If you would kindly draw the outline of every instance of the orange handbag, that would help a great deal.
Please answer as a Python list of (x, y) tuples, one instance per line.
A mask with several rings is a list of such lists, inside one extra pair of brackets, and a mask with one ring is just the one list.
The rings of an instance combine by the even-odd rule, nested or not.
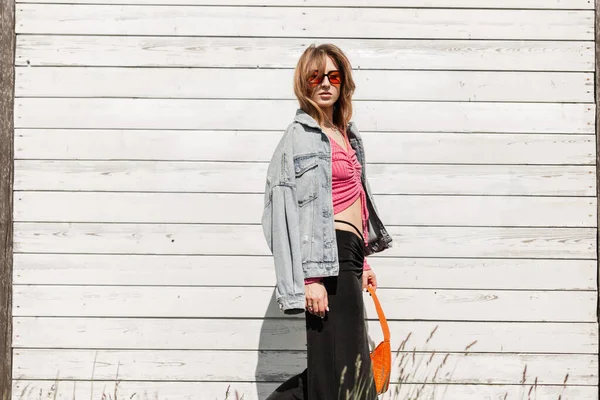
[(370, 354), (371, 361), (376, 389), (378, 394), (385, 393), (389, 387), (391, 371), (391, 356), (390, 333), (388, 324), (375, 291), (371, 287), (367, 287), (368, 291), (373, 299), (377, 312), (380, 323), (382, 328), (384, 339)]

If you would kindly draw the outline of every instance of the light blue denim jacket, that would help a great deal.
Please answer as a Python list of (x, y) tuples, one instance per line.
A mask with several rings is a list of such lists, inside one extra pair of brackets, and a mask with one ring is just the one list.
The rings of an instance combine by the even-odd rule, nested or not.
[[(273, 255), (277, 281), (276, 288), (276, 297), (281, 309), (288, 314), (303, 312), (305, 308), (304, 278), (337, 276), (339, 269), (336, 238), (333, 219), (331, 150), (329, 138), (321, 129), (316, 120), (299, 108), (293, 122), (289, 125), (274, 152), (267, 173), (262, 221), (263, 232)], [(355, 124), (351, 121), (347, 130), (350, 143), (356, 152), (358, 160), (362, 166), (362, 182), (366, 192), (369, 215), (369, 244), (365, 249), (365, 255), (379, 252), (391, 246), (392, 239), (381, 221), (375, 205), (365, 171), (365, 160), (363, 143)]]

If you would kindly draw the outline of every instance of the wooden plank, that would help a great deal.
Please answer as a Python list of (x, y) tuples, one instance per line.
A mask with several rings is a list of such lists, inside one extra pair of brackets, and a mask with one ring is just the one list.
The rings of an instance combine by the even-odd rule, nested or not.
[[(290, 100), (209, 100), (187, 99), (140, 99), (20, 98), (15, 100), (15, 126), (19, 128), (44, 128), (177, 129), (213, 129), (282, 130), (291, 122), (297, 108), (297, 102)], [(594, 133), (595, 105), (585, 104), (435, 102), (356, 101), (354, 105), (357, 126), (364, 131), (451, 132), (564, 133)], [(260, 115), (269, 115), (269, 118), (256, 118)]]
[(12, 199), (13, 195), (14, 147), (14, 95), (15, 73), (15, 0), (2, 0), (0, 7), (0, 360), (0, 398), (5, 399), (11, 398), (12, 382), (12, 316), (13, 234), (12, 225), (13, 203)]
[(20, 4), (17, 8), (16, 32), (22, 34), (117, 35), (255, 37), (353, 38), (424, 39), (489, 39), (542, 40), (593, 40), (594, 14), (591, 10), (568, 11), (552, 10), (497, 10), (465, 9), (339, 8), (335, 9), (335, 19), (320, 8), (306, 7), (254, 7), (105, 5), (32, 4)]
[[(229, 387), (229, 398), (234, 398), (236, 392), (244, 400), (261, 400), (266, 398), (278, 387), (280, 383), (254, 382), (179, 382), (152, 382), (120, 381), (117, 386), (114, 380), (105, 381), (99, 380), (94, 382), (61, 380), (55, 388), (53, 381), (33, 380), (23, 380), (14, 382), (13, 391), (13, 400), (38, 400), (39, 392), (48, 393), (54, 398), (61, 400), (72, 400), (72, 398), (86, 398), (90, 396), (101, 398), (102, 394), (114, 396), (115, 386), (118, 395), (131, 400), (142, 400), (159, 396), (174, 400), (186, 400), (225, 399)], [(524, 385), (505, 385), (439, 384), (426, 383), (421, 394), (429, 400), (438, 400), (457, 399), (466, 400), (499, 399), (506, 395), (508, 399), (518, 398), (530, 390), (532, 383), (528, 376)], [(597, 388), (593, 386), (547, 385), (537, 385), (532, 392), (540, 399), (555, 399), (561, 396), (565, 399), (577, 399), (598, 400)], [(398, 396), (407, 396), (421, 388), (421, 384), (399, 384), (391, 383), (389, 393), (398, 393)]]
[[(59, 254), (14, 254), (14, 284), (117, 285), (159, 285), (177, 286), (200, 285), (233, 286), (272, 286), (276, 283), (272, 258), (268, 256), (168, 256), (146, 255), (93, 255)], [(596, 290), (596, 260), (556, 260), (502, 259), (464, 259), (369, 257), (369, 262), (377, 274), (379, 287), (386, 288), (518, 289), (523, 290)]]
[[(285, 316), (276, 305), (274, 287), (194, 287), (92, 286), (14, 286), (14, 316), (88, 317), (153, 317), (176, 318), (280, 318)], [(382, 304), (386, 304), (386, 317), (391, 320), (408, 319), (448, 321), (595, 322), (597, 293), (589, 291), (513, 291), (422, 289), (378, 289), (378, 295)], [(369, 318), (376, 319), (377, 315), (369, 297), (365, 294), (365, 304)]]
[[(109, 165), (133, 165), (142, 170), (151, 167), (157, 174), (171, 164), (129, 163), (133, 160), (222, 161), (240, 161), (269, 162), (283, 131), (243, 131), (99, 130), (17, 129), (15, 135), (15, 159), (20, 159), (103, 160), (127, 160), (128, 162)], [(577, 173), (568, 164), (595, 165), (595, 137), (591, 135), (526, 134), (436, 133), (393, 132), (382, 133), (362, 131), (368, 163), (467, 164), (559, 164), (564, 172)], [(20, 162), (18, 168), (23, 169), (37, 164)], [(179, 163), (178, 174), (191, 164)], [(53, 165), (63, 165), (58, 162), (45, 164), (44, 168), (54, 169)], [(554, 186), (559, 194), (561, 186), (568, 184), (566, 180)], [(511, 179), (515, 179), (519, 172), (520, 166), (511, 173)], [(554, 177), (560, 175), (560, 170), (544, 174)], [(595, 173), (595, 168), (585, 170), (584, 174)], [(538, 168), (532, 168), (533, 177), (537, 175)], [(192, 164), (198, 169), (207, 164)], [(70, 170), (73, 174), (77, 168), (72, 165)], [(475, 167), (468, 166), (470, 175)], [(461, 166), (446, 166), (452, 170)], [(458, 175), (458, 171), (446, 175)], [(535, 181), (529, 181), (527, 185), (533, 185)], [(233, 168), (226, 163), (224, 168)], [(500, 174), (509, 173), (501, 169)], [(83, 163), (91, 168), (93, 164)], [(422, 168), (435, 168), (430, 165)]]
[[(58, 161), (16, 160), (15, 165), (15, 189), (21, 191), (35, 190), (136, 192), (239, 193), (264, 193), (267, 163), (218, 162), (118, 161)], [(444, 165), (429, 165), (369, 164), (367, 168), (370, 184), (375, 194), (424, 194), (540, 196), (595, 196), (595, 169), (590, 166), (550, 166)], [(367, 154), (367, 158), (384, 158), (386, 153), (392, 156), (391, 152), (370, 145), (370, 149), (377, 148), (377, 152)], [(235, 180), (237, 185), (230, 185)]]
[[(600, 69), (600, 1), (596, 1), (595, 5), (595, 68), (596, 72), (595, 77), (595, 101), (597, 105), (600, 101), (600, 75), (599, 77)], [(596, 170), (600, 169), (600, 111), (597, 110), (595, 117), (595, 132), (597, 144), (596, 149)], [(599, 278), (597, 288), (600, 293), (600, 262), (598, 268), (598, 274)], [(598, 304), (597, 314), (600, 319), (600, 301)], [(600, 198), (600, 190), (597, 186), (597, 198)], [(597, 216), (598, 220), (597, 225), (600, 230), (600, 216)], [(600, 248), (597, 249), (600, 255)], [(599, 231), (596, 235), (600, 235)]]
[[(498, 0), (491, 2), (487, 0), (372, 0), (329, 0), (325, 3), (318, 0), (286, 0), (286, 6), (307, 7), (356, 7), (431, 8), (455, 8), (530, 9), (593, 9), (593, 2), (589, 0)], [(214, 0), (178, 0), (174, 1), (158, 0), (128, 0), (126, 4), (136, 4), (147, 5), (151, 4), (164, 5), (213, 5), (218, 3)], [(219, 0), (218, 5), (245, 6), (280, 6), (282, 1), (274, 0)], [(70, 4), (124, 4), (123, 0), (71, 0)], [(47, 0), (18, 0), (17, 3), (45, 3)]]
[[(264, 194), (186, 193), (117, 193), (95, 192), (43, 192), (15, 192), (14, 218), (15, 222), (80, 222), (103, 223), (187, 223), (210, 224), (250, 224), (258, 222), (264, 207)], [(591, 197), (469, 196), (379, 195), (376, 202), (383, 220), (389, 225), (438, 226), (492, 226), (551, 227), (558, 226), (581, 227), (596, 227), (596, 199)]]
[[(254, 38), (250, 41), (244, 38), (154, 37), (100, 36), (57, 36), (23, 35), (17, 40), (16, 64), (22, 66), (131, 66), (241, 68), (294, 68), (304, 49), (313, 42), (318, 44), (323, 41), (308, 39), (292, 39)], [(339, 39), (334, 42), (343, 49), (351, 60), (355, 69), (477, 70), (538, 71), (594, 71), (594, 48), (590, 42), (548, 41), (524, 41), (430, 40), (375, 40)]]
[[(295, 99), (291, 85), (282, 85), (281, 82), (293, 82), (293, 69), (241, 69), (233, 73), (228, 69), (197, 69), (177, 68), (143, 69), (121, 68), (77, 67), (72, 68), (52, 67), (33, 68), (19, 67), (16, 71), (16, 81), (15, 96), (20, 97), (125, 97), (148, 98), (186, 98)], [(497, 101), (554, 102), (593, 102), (593, 73), (527, 72), (437, 71), (368, 71), (358, 70), (353, 73), (357, 89), (352, 99), (360, 100)], [(227, 90), (223, 90), (223, 81), (228, 83)]]
[[(26, 348), (67, 348), (88, 349), (92, 348), (170, 350), (306, 350), (305, 322), (302, 318), (286, 319), (181, 319), (123, 318), (71, 318), (15, 317), (15, 349)], [(598, 332), (594, 323), (577, 324), (569, 323), (530, 323), (391, 321), (390, 326), (392, 342), (391, 346), (396, 351), (404, 340), (409, 351), (416, 347), (419, 351), (462, 352), (470, 344), (475, 343), (467, 350), (472, 353), (492, 352), (503, 353), (559, 353), (598, 354)], [(384, 340), (378, 320), (372, 320), (367, 323), (371, 344)]]
[[(205, 380), (234, 381), (282, 381), (302, 371), (306, 364), (304, 352), (195, 351), (191, 350), (180, 351), (68, 350), (23, 349), (15, 352), (15, 374), (25, 379), (55, 379), (58, 371), (63, 379), (90, 379), (92, 372), (95, 379), (114, 379), (118, 370), (119, 381), (138, 380), (170, 380), (193, 381), (201, 377)], [(407, 356), (407, 370), (412, 372), (406, 382), (419, 384), (432, 377), (437, 366), (441, 367), (435, 381), (439, 383), (456, 383), (517, 384), (522, 381), (523, 371), (526, 365), (526, 374), (532, 382), (534, 376), (546, 384), (562, 384), (567, 374), (569, 383), (575, 385), (593, 385), (597, 379), (598, 358), (594, 355), (480, 354), (440, 354), (420, 353), (413, 359)], [(400, 374), (399, 363), (392, 363), (392, 381), (398, 381)], [(429, 368), (416, 369), (417, 363), (428, 360), (430, 356), (431, 360)], [(447, 361), (442, 365), (445, 356)]]
[[(186, 224), (101, 224), (79, 223), (14, 223), (14, 251), (20, 253), (129, 254), (233, 255), (270, 255), (260, 225), (208, 225)], [(596, 259), (596, 230), (592, 228), (518, 228), (460, 227), (392, 227), (388, 229), (394, 240), (394, 246), (385, 252), (385, 256), (418, 257), (458, 257), (551, 258)]]

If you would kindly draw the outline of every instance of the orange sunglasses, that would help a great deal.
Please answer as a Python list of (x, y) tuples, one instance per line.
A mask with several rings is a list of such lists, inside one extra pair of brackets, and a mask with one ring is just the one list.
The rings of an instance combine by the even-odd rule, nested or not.
[(309, 82), (311, 86), (315, 86), (319, 84), (323, 81), (325, 77), (328, 77), (330, 84), (335, 85), (340, 85), (342, 80), (341, 72), (337, 70), (333, 70), (327, 73), (320, 76), (316, 69), (309, 78)]

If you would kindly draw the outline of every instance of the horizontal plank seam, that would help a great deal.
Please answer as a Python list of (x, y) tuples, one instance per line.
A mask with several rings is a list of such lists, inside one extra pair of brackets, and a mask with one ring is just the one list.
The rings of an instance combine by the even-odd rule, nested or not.
[[(217, 98), (211, 97), (165, 97), (143, 96), (15, 96), (15, 99), (45, 99), (49, 100), (58, 99), (73, 99), (126, 100), (199, 100), (222, 101), (285, 101), (296, 100), (292, 97), (278, 98), (277, 97), (265, 98), (229, 97), (221, 97)], [(528, 104), (585, 105), (595, 105), (593, 101), (580, 102), (557, 101), (525, 101), (521, 100), (515, 101), (505, 100), (501, 101), (477, 100), (438, 100), (400, 99), (353, 99), (353, 103), (366, 103), (370, 102), (391, 103), (421, 103), (478, 104)]]
[[(142, 158), (138, 159), (132, 158), (78, 158), (15, 158), (15, 161), (27, 161), (44, 162), (49, 161), (71, 163), (77, 165), (88, 162), (100, 162), (104, 163), (113, 162), (160, 163), (204, 163), (209, 164), (214, 163), (237, 164), (258, 164), (266, 166), (270, 163), (265, 160), (232, 160), (198, 159), (158, 159)], [(557, 166), (576, 167), (581, 167), (594, 166), (593, 162), (589, 164), (583, 163), (513, 163), (490, 163), (474, 162), (470, 163), (452, 162), (367, 162), (367, 166), (415, 165), (426, 166), (509, 166), (530, 167), (533, 169), (539, 167), (553, 167)], [(583, 136), (593, 136), (591, 135), (580, 135)]]
[[(37, 96), (38, 97), (28, 96), (25, 97), (16, 97), (16, 99), (33, 99), (58, 100), (71, 99), (94, 100), (127, 100), (143, 102), (146, 100), (151, 100), (202, 101), (227, 102), (243, 102), (256, 101), (268, 103), (272, 103), (279, 100), (291, 103), (296, 100), (294, 97), (282, 98), (190, 98), (138, 97), (71, 97), (67, 96), (63, 97)], [(552, 102), (530, 101), (458, 101), (436, 100), (371, 100), (352, 99), (353, 103), (426, 103), (434, 105), (439, 104), (453, 103), (485, 105), (508, 104), (518, 104), (541, 105), (546, 106), (550, 104), (557, 105), (567, 104), (568, 105), (576, 105), (589, 106), (588, 110), (591, 110), (595, 104), (594, 102)], [(232, 129), (227, 130), (232, 131)]]
[[(592, 71), (566, 71), (544, 70), (537, 71), (531, 70), (521, 71), (499, 70), (483, 70), (479, 69), (469, 70), (455, 70), (423, 69), (419, 69), (359, 68), (354, 73), (365, 71), (388, 72), (402, 72), (406, 71), (417, 72), (433, 72), (441, 75), (445, 72), (462, 72), (478, 74), (478, 73), (485, 74), (512, 75), (516, 72), (521, 72), (525, 75), (542, 75), (546, 74), (551, 75), (557, 74), (574, 75), (584, 75), (589, 77), (590, 83), (583, 85), (592, 87), (591, 93), (593, 90), (593, 84), (591, 80), (594, 74)], [(159, 66), (144, 66), (139, 68), (152, 69), (173, 69), (184, 70), (195, 69), (212, 70), (213, 72), (232, 69), (241, 71), (252, 72), (265, 70), (270, 71), (286, 71), (290, 72), (296, 69), (292, 67), (275, 67), (263, 66), (250, 67), (246, 66), (232, 67), (222, 66), (216, 67), (212, 66), (202, 67), (172, 66), (163, 67)], [(16, 66), (17, 75), (29, 74), (32, 69), (59, 70), (63, 68), (68, 69), (113, 69), (118, 70), (123, 69), (125, 70), (139, 67), (123, 66), (100, 66), (71, 65), (61, 66), (38, 65), (20, 66)]]
[[(517, 324), (524, 323), (547, 324), (571, 324), (588, 325), (595, 322), (592, 320), (587, 321), (575, 320), (486, 320), (474, 320), (466, 319), (462, 320), (448, 319), (409, 319), (387, 318), (388, 322), (425, 322), (429, 323), (440, 322), (469, 323), (512, 323)], [(91, 319), (124, 318), (131, 320), (163, 319), (164, 320), (184, 320), (194, 318), (188, 316), (184, 317), (172, 316), (165, 317), (155, 316), (150, 317), (144, 316), (127, 316), (125, 317), (117, 315), (87, 315), (83, 316), (61, 315), (52, 316), (46, 315), (23, 315), (15, 314), (14, 317), (51, 318), (84, 318)], [(277, 317), (264, 317), (263, 321), (279, 321), (285, 319)], [(237, 318), (228, 317), (228, 319), (245, 320), (252, 320), (257, 319), (254, 317), (235, 317)], [(221, 321), (223, 317), (197, 317), (197, 319), (211, 319)], [(378, 319), (364, 319), (367, 321), (378, 321)]]
[[(14, 349), (25, 350), (49, 350), (86, 351), (95, 351), (118, 352), (122, 351), (135, 352), (157, 351), (162, 352), (178, 351), (203, 352), (244, 352), (279, 353), (283, 352), (298, 353), (304, 353), (306, 350), (284, 349), (226, 349), (208, 348), (204, 349), (200, 348), (130, 348), (92, 347), (29, 347), (13, 346)], [(548, 355), (549, 356), (593, 356), (597, 353), (572, 353), (550, 352), (493, 352), (438, 350), (427, 351), (421, 350), (408, 350), (404, 351), (392, 350), (394, 354), (412, 354), (412, 353), (425, 355), (434, 354), (467, 355), (465, 354), (488, 355), (521, 355), (525, 356), (529, 355), (540, 356)]]
[[(185, 287), (188, 288), (254, 288), (275, 289), (274, 285), (195, 285), (191, 284), (183, 285), (174, 285), (164, 284), (160, 285), (136, 284), (66, 284), (62, 283), (52, 284), (45, 283), (25, 284), (20, 284), (16, 283), (12, 287), (25, 287), (27, 288), (36, 287), (95, 287), (99, 288), (114, 287), (124, 288), (131, 287), (144, 287), (177, 288)], [(399, 290), (410, 291), (445, 291), (452, 292), (456, 291), (479, 292), (525, 292), (529, 293), (536, 292), (544, 293), (555, 292), (597, 293), (596, 289), (540, 289), (502, 288), (498, 289), (490, 288), (463, 288), (441, 287), (426, 287), (422, 288), (418, 287), (379, 286), (378, 286), (377, 288), (387, 291), (395, 291)]]
[[(135, 131), (147, 132), (231, 132), (231, 129), (211, 129), (201, 130), (194, 128), (181, 128), (177, 129), (171, 128), (167, 129), (163, 128), (129, 128), (125, 127), (117, 128), (98, 127), (100, 128), (76, 127), (39, 127), (19, 126), (15, 128), (15, 132), (22, 130), (59, 131), (103, 131), (126, 132), (137, 132)], [(591, 132), (528, 132), (524, 131), (506, 132), (487, 132), (475, 131), (455, 132), (428, 130), (430, 131), (391, 131), (381, 130), (372, 133), (374, 134), (383, 133), (387, 134), (392, 133), (407, 133), (416, 134), (420, 133), (445, 134), (462, 134), (469, 135), (473, 134), (506, 135), (517, 135), (521, 134), (546, 136), (559, 135), (590, 136), (595, 138), (595, 133)], [(242, 132), (265, 132), (265, 129), (243, 129)], [(285, 127), (283, 127), (279, 130), (274, 130), (270, 132), (284, 133)], [(20, 140), (16, 136), (15, 141)]]
[[(91, 128), (81, 127), (77, 128), (69, 127), (19, 127), (15, 128), (16, 135), (14, 140), (19, 140), (18, 132), (26, 130), (31, 131), (78, 131), (93, 132), (97, 131), (121, 133), (122, 132), (193, 132), (197, 133), (202, 132), (216, 132), (265, 133), (282, 134), (285, 129), (285, 125), (280, 129), (239, 129), (241, 130), (223, 129), (173, 128), (105, 128)], [(517, 131), (513, 132), (505, 131), (500, 132), (466, 131), (459, 132), (453, 131), (437, 131), (433, 130), (425, 131), (418, 131), (412, 130), (408, 131), (396, 130), (391, 131), (385, 130), (373, 131), (365, 130), (361, 135), (392, 134), (414, 134), (431, 133), (449, 135), (536, 135), (544, 136), (551, 135), (595, 136), (595, 133), (569, 132), (555, 133), (557, 132), (545, 132)]]
[[(497, 73), (502, 72), (515, 73), (519, 72), (528, 73), (561, 73), (590, 74), (594, 72), (591, 70), (535, 70), (531, 69), (523, 70), (515, 70), (471, 69), (438, 69), (416, 68), (358, 68), (362, 71), (380, 71), (389, 72), (408, 71), (431, 72), (490, 72)], [(17, 69), (26, 68), (104, 68), (111, 69), (113, 68), (126, 69), (215, 69), (215, 67), (195, 66), (192, 65), (183, 67), (179, 65), (142, 65), (136, 66), (122, 65), (66, 64), (45, 64), (41, 65), (23, 64), (18, 64), (18, 60), (16, 64)], [(228, 70), (243, 70), (252, 69), (275, 70), (295, 70), (291, 67), (275, 67), (261, 66), (254, 68), (250, 68), (246, 66), (235, 67), (235, 66), (222, 66), (217, 69)]]
[[(231, 254), (209, 253), (137, 253), (123, 252), (119, 253), (109, 252), (104, 253), (90, 252), (40, 252), (42, 251), (34, 252), (13, 251), (13, 255), (17, 255), (21, 254), (26, 255), (74, 255), (78, 256), (82, 255), (115, 256), (198, 256), (231, 256)], [(481, 257), (455, 256), (457, 257), (441, 256), (436, 257), (428, 256), (390, 256), (380, 255), (376, 257), (391, 259), (441, 259), (450, 260), (454, 259), (467, 260), (552, 260), (587, 261), (596, 261), (596, 258), (584, 258), (562, 257), (549, 258), (545, 257)], [(269, 255), (265, 254), (236, 254), (236, 256), (245, 257), (265, 257)]]
[[(195, 380), (179, 379), (175, 381), (166, 380), (162, 381), (150, 380), (127, 380), (120, 378), (119, 381), (130, 382), (138, 382), (143, 383), (147, 382), (158, 383), (172, 383), (176, 382), (189, 383), (233, 383), (251, 383), (268, 384), (272, 383), (277, 384), (282, 382), (280, 381), (239, 381), (231, 380), (223, 381), (217, 380), (207, 381)], [(455, 383), (436, 383), (415, 381), (413, 382), (402, 382), (401, 385), (419, 385), (424, 384), (428, 385), (451, 386), (515, 386), (519, 387), (524, 386), (531, 386), (531, 383), (524, 384), (518, 383), (471, 383), (467, 382)], [(584, 388), (591, 387), (596, 387), (596, 385), (576, 384), (569, 383), (565, 384), (559, 383), (558, 382), (554, 384), (550, 383), (537, 383), (537, 386), (548, 387), (580, 387)], [(53, 382), (57, 379), (24, 378), (15, 379), (15, 383), (21, 382)], [(59, 382), (92, 382), (90, 379), (58, 379)], [(97, 382), (99, 383), (106, 382), (114, 383), (114, 380), (100, 379), (94, 379), (93, 382)], [(391, 382), (390, 385), (398, 385), (399, 383)]]
[[(73, 225), (77, 224), (82, 225), (86, 224), (101, 225), (144, 225), (142, 226), (155, 225), (184, 226), (223, 226), (238, 227), (261, 226), (259, 222), (255, 224), (250, 224), (246, 222), (233, 223), (231, 222), (167, 222), (145, 221), (113, 221), (103, 220), (97, 221), (89, 220), (91, 221), (60, 220), (56, 221), (48, 220), (30, 220), (22, 221), (15, 219), (14, 222), (21, 224), (37, 224), (41, 225), (50, 224), (66, 224)], [(546, 229), (550, 230), (557, 229), (590, 230), (596, 228), (596, 221), (591, 225), (466, 225), (449, 224), (445, 225), (431, 224), (385, 224), (389, 227), (431, 228), (461, 228), (500, 229), (530, 229), (537, 230)]]
[[(264, 322), (268, 321), (287, 322), (294, 322), (302, 325), (303, 318), (299, 317), (288, 317), (283, 314), (279, 318), (268, 317), (255, 318), (249, 317), (178, 317), (113, 317), (96, 317), (92, 316), (86, 317), (66, 317), (44, 316), (15, 316), (14, 319), (18, 324), (21, 320), (34, 319), (38, 320), (49, 319), (57, 320), (60, 319), (72, 321), (73, 320), (82, 320), (89, 319), (96, 320), (100, 319), (105, 320), (117, 320), (128, 321), (132, 319), (155, 320), (165, 320), (176, 319), (180, 321), (200, 321), (209, 320), (221, 322), (232, 321), (247, 321)], [(499, 321), (493, 322), (487, 321), (477, 320), (470, 323), (474, 325), (480, 324), (485, 325), (495, 324), (506, 325), (512, 324), (521, 326), (524, 325), (538, 325), (539, 321)], [(550, 323), (556, 325), (571, 325), (573, 324), (595, 326), (595, 322), (562, 322)], [(407, 324), (415, 321), (411, 320), (396, 320), (392, 322)], [(375, 323), (379, 321), (377, 318), (365, 318), (366, 321)], [(442, 320), (436, 322), (449, 323), (454, 321)], [(421, 322), (433, 323), (437, 321), (426, 320)]]
[(145, 4), (122, 2), (112, 2), (108, 3), (100, 1), (87, 3), (52, 1), (16, 1), (16, 4), (23, 5), (34, 5), (38, 4), (47, 5), (99, 6), (121, 6), (144, 7), (163, 7), (167, 6), (171, 7), (222, 8), (251, 8), (270, 9), (289, 8), (308, 9), (312, 8), (319, 9), (325, 8), (338, 9), (371, 9), (375, 10), (388, 9), (430, 10), (467, 10), (490, 11), (496, 10), (519, 11), (554, 11), (558, 12), (567, 11), (578, 11), (593, 12), (594, 8), (592, 4), (589, 8), (538, 8), (530, 7), (526, 8), (508, 7), (466, 7), (462, 6), (452, 7), (426, 7), (404, 6), (391, 6), (387, 5), (383, 6), (362, 6), (308, 5), (254, 5), (250, 4), (246, 5), (224, 5), (217, 2), (213, 4), (189, 4), (173, 2), (174, 3), (149, 3)]
[[(54, 284), (42, 283), (34, 281), (17, 281), (13, 287), (52, 287), (56, 286), (65, 287), (95, 287), (118, 288), (122, 287), (139, 288), (228, 288), (232, 287), (239, 288), (269, 288), (273, 289), (274, 287), (262, 285), (238, 285), (234, 286), (228, 285), (212, 285), (156, 284), (115, 284), (111, 283), (101, 284), (73, 283), (58, 283)], [(430, 287), (410, 287), (388, 286), (378, 286), (378, 289), (389, 290), (399, 290), (406, 291), (410, 290), (429, 291), (465, 291), (470, 292), (474, 291), (489, 292), (521, 292), (530, 293), (534, 292), (549, 293), (594, 293), (597, 291), (592, 288), (573, 288), (569, 289), (557, 288), (542, 288), (538, 287), (532, 288), (512, 288), (478, 287), (466, 287), (460, 288), (428, 286)]]
[[(263, 35), (255, 35), (251, 36), (245, 35), (173, 35), (129, 34), (68, 33), (36, 32), (37, 33), (17, 32), (17, 38), (21, 36), (82, 37), (110, 37), (121, 38), (126, 37), (149, 38), (207, 38), (214, 39), (218, 38), (231, 39), (293, 39), (297, 40), (301, 39), (310, 40), (341, 40), (382, 41), (390, 42), (396, 40), (409, 41), (438, 41), (442, 42), (451, 41), (467, 41), (472, 42), (476, 41), (487, 42), (516, 42), (520, 43), (535, 42), (558, 42), (583, 43), (594, 44), (594, 39), (533, 39), (523, 38), (519, 39), (509, 38), (495, 38), (475, 37), (471, 39), (456, 37), (446, 38), (424, 37), (399, 38), (381, 37), (354, 37), (346, 36), (342, 37), (322, 36), (285, 36)], [(594, 36), (591, 29), (588, 36)]]
[[(136, 191), (124, 190), (63, 190), (49, 189), (45, 190), (35, 189), (19, 189), (14, 191), (15, 194), (21, 193), (25, 194), (30, 193), (80, 193), (93, 194), (97, 193), (110, 194), (138, 194), (142, 195), (149, 194), (184, 194), (221, 195), (241, 196), (254, 195), (264, 195), (264, 192), (247, 191), (241, 192), (190, 191), (169, 191), (147, 190), (141, 189)], [(593, 195), (586, 196), (584, 195), (571, 195), (567, 194), (563, 195), (525, 194), (503, 194), (475, 193), (471, 194), (453, 193), (396, 193), (390, 192), (382, 193), (375, 191), (374, 195), (378, 197), (458, 197), (479, 198), (483, 197), (502, 198), (546, 198), (569, 199), (594, 199), (597, 197)], [(584, 190), (573, 190), (576, 191), (586, 191)], [(49, 221), (38, 221), (41, 222), (51, 222)], [(13, 222), (21, 222), (17, 220)]]

